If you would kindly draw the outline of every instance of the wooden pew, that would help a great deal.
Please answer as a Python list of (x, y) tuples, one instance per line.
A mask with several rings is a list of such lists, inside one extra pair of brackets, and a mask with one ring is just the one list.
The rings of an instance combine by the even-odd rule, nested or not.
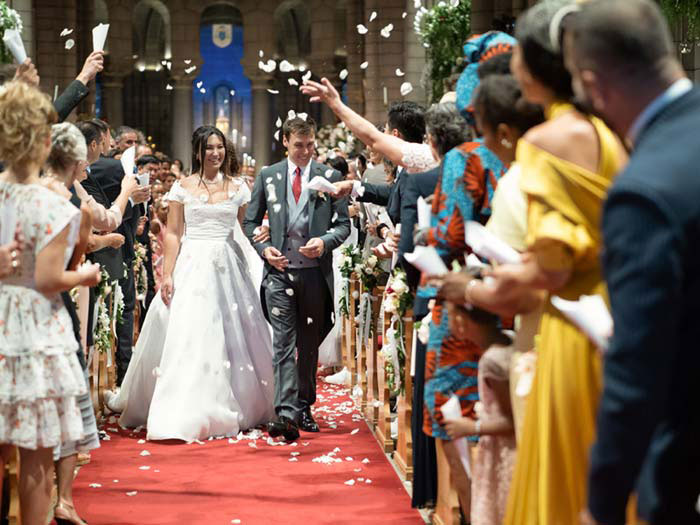
[(406, 363), (402, 380), (404, 387), (398, 398), (397, 404), (398, 420), (398, 431), (396, 451), (394, 457), (399, 473), (408, 481), (412, 481), (413, 477), (413, 443), (411, 422), (412, 418), (412, 407), (413, 389), (411, 371), (411, 367), (413, 336), (413, 310), (408, 310), (403, 318), (404, 328), (404, 342), (406, 357)]
[(344, 332), (345, 352), (343, 356), (343, 365), (347, 368), (351, 375), (351, 380), (350, 387), (352, 391), (357, 383), (357, 362), (356, 358), (357, 346), (357, 336), (356, 332), (357, 326), (356, 318), (357, 312), (355, 294), (353, 293), (359, 291), (359, 280), (354, 273), (349, 281), (349, 292), (348, 317), (343, 319)]
[[(378, 412), (377, 424), (375, 430), (375, 436), (378, 441), (380, 446), (385, 453), (391, 453), (394, 449), (395, 445), (391, 435), (390, 389), (388, 383), (385, 365), (386, 361), (381, 351), (380, 347), (376, 354), (377, 359), (376, 363), (377, 369), (378, 397)], [(382, 332), (382, 339), (390, 324), (390, 316), (386, 315), (384, 321), (384, 326)]]
[[(361, 394), (356, 402), (361, 413), (365, 413), (367, 409), (368, 399), (368, 385), (369, 381), (367, 367), (368, 355), (370, 351), (370, 344), (371, 336), (364, 339), (360, 337), (361, 320), (356, 323), (357, 330), (356, 353), (356, 363), (357, 383), (361, 390)], [(373, 304), (379, 301), (370, 301), (370, 312), (372, 312)], [(361, 310), (358, 305), (357, 312), (357, 316), (360, 316)], [(361, 291), (362, 285), (358, 282), (358, 287)], [(370, 324), (374, 316), (370, 315)]]
[(433, 525), (460, 525), (460, 506), (457, 492), (452, 482), (450, 471), (450, 467), (443, 450), (440, 440), (436, 440), (437, 467), (438, 479), (438, 487), (437, 500), (433, 520)]
[(372, 325), (373, 329), (366, 346), (366, 359), (367, 381), (366, 389), (367, 391), (367, 399), (364, 414), (371, 429), (376, 427), (379, 415), (379, 407), (374, 404), (379, 403), (378, 380), (377, 372), (378, 373), (377, 355), (381, 335), (377, 329), (377, 325), (384, 287), (380, 286), (375, 288), (372, 293), (373, 296), (376, 300), (372, 302)]
[[(18, 488), (19, 486), (19, 452), (15, 447), (10, 454), (9, 460), (5, 466), (2, 478), (0, 481), (0, 491), (6, 482), (8, 491), (9, 497), (7, 516), (0, 516), (0, 523), (6, 517), (8, 525), (21, 525), (19, 494)], [(0, 492), (0, 501), (2, 501), (2, 492)]]

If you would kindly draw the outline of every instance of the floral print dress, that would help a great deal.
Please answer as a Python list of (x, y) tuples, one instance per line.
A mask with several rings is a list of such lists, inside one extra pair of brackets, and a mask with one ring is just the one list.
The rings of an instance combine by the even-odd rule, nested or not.
[(25, 243), (19, 270), (0, 282), (0, 443), (31, 449), (55, 447), (63, 442), (80, 440), (83, 434), (83, 423), (76, 397), (87, 392), (84, 375), (76, 354), (78, 347), (71, 320), (59, 293), (45, 295), (36, 290), (35, 269), (38, 254), (61, 232), (68, 228), (68, 246), (63, 263), (67, 264), (78, 237), (81, 212), (63, 197), (39, 185), (33, 184), (16, 184), (0, 181), (0, 209), (14, 207), (18, 228), (24, 235)]

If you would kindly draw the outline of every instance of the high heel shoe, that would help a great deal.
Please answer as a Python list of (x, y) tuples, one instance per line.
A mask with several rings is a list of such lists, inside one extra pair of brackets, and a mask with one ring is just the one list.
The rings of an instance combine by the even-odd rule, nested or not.
[[(79, 517), (74, 507), (65, 503), (58, 503), (54, 508), (54, 519), (57, 525), (87, 525), (86, 521)], [(65, 516), (58, 516), (56, 511), (60, 511)]]

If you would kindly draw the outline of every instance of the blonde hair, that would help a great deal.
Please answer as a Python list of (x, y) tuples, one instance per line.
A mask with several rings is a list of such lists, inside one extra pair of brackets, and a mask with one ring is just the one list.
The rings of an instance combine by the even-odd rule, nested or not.
[(79, 129), (74, 125), (67, 122), (53, 125), (51, 129), (51, 150), (47, 162), (48, 167), (56, 172), (62, 172), (68, 169), (74, 163), (87, 160), (87, 146), (83, 135)]
[(5, 165), (11, 168), (35, 160), (45, 140), (50, 136), (52, 123), (56, 122), (57, 114), (48, 96), (37, 89), (21, 81), (13, 81), (0, 86), (0, 158)]

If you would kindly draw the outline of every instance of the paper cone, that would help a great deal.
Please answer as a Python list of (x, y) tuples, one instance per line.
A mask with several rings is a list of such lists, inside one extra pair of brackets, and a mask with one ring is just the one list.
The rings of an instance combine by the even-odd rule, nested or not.
[(27, 58), (26, 52), (19, 32), (15, 29), (6, 29), (3, 36), (3, 41), (12, 54), (18, 64), (22, 64)]
[(613, 334), (613, 320), (606, 304), (600, 295), (585, 296), (585, 295), (580, 297), (578, 301), (572, 301), (563, 299), (555, 295), (551, 299), (552, 304), (558, 309), (596, 344), (603, 351), (607, 350), (609, 337)]
[(510, 246), (499, 238), (494, 235), (481, 224), (474, 221), (467, 221), (465, 229), (465, 238), (466, 244), (470, 246), (474, 252), (490, 261), (500, 264), (519, 264), (521, 260), (520, 254)]
[(423, 197), (419, 197), (417, 203), (417, 221), (419, 229), (423, 230), (424, 229), (430, 228), (431, 216), (431, 205), (427, 203)]
[[(462, 417), (461, 406), (459, 400), (455, 394), (452, 394), (448, 400), (440, 408), (442, 414), (445, 419), (454, 420)], [(471, 478), (471, 470), (468, 446), (466, 438), (460, 438), (454, 441), (454, 444), (459, 454), (463, 466), (469, 478)]]
[(448, 270), (442, 259), (440, 257), (434, 247), (416, 246), (413, 252), (404, 254), (405, 260), (425, 274), (431, 276), (437, 276), (447, 274)]
[(132, 146), (123, 152), (120, 161), (122, 166), (124, 170), (124, 175), (130, 175), (135, 173), (135, 146)]
[(329, 181), (324, 177), (320, 176), (316, 176), (306, 185), (306, 189), (311, 190), (320, 191), (335, 194), (336, 190), (334, 184)]
[(109, 28), (109, 24), (104, 24), (100, 23), (92, 29), (93, 43), (93, 51), (103, 51), (107, 36)]

